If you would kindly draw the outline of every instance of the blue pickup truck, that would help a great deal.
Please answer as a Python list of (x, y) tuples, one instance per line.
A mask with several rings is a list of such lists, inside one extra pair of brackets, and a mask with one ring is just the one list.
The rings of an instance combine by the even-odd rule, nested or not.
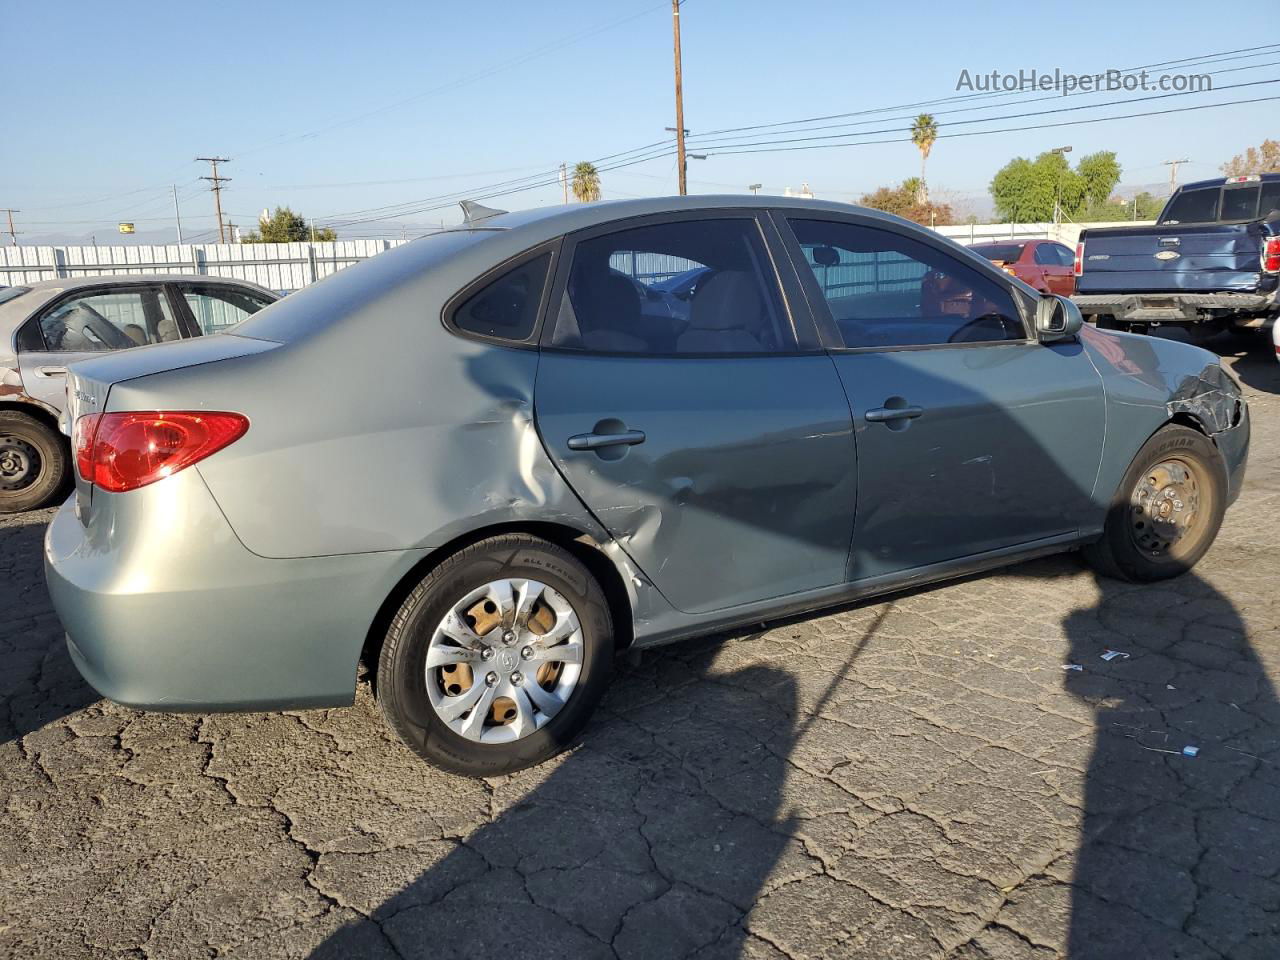
[(1082, 232), (1075, 256), (1076, 301), (1086, 318), (1102, 327), (1190, 339), (1229, 328), (1259, 329), (1273, 323), (1280, 308), (1280, 173), (1201, 180), (1181, 187), (1170, 198), (1155, 225), (1090, 229)]

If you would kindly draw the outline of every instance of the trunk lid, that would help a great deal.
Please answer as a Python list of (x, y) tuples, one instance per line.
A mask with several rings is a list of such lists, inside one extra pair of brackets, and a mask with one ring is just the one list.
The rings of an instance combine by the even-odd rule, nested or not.
[(1103, 228), (1083, 231), (1080, 239), (1084, 246), (1083, 270), (1077, 282), (1078, 294), (1164, 292), (1210, 293), (1223, 291), (1252, 292), (1258, 290), (1264, 232), (1257, 223), (1205, 224)]
[[(276, 348), (281, 345), (273, 341), (257, 340), (229, 334), (217, 334), (211, 336), (160, 344), (107, 354), (74, 364), (68, 369), (66, 408), (59, 422), (63, 432), (71, 437), (76, 420), (82, 415), (107, 412), (112, 387), (116, 384), (146, 376), (235, 358)], [(73, 465), (76, 489), (76, 511), (82, 522), (88, 525), (94, 488), (80, 476), (80, 471)]]

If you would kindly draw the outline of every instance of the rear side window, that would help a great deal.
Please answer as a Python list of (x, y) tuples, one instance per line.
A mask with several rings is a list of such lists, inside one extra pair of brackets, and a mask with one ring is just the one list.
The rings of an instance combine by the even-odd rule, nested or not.
[(1063, 266), (1074, 264), (1074, 255), (1064, 247), (1057, 244), (1038, 244), (1034, 252), (1035, 263), (1043, 265)]
[(1211, 222), (1217, 219), (1219, 197), (1222, 191), (1217, 187), (1192, 190), (1184, 190), (1171, 200), (1163, 213), (1159, 222), (1163, 224), (1194, 223)]
[(795, 338), (784, 318), (776, 279), (757, 224), (753, 219), (681, 220), (629, 229), (585, 240), (576, 245), (566, 291), (559, 308), (552, 346), (605, 353), (664, 355), (737, 355), (796, 351)]
[(1011, 294), (1000, 285), (947, 252), (910, 237), (874, 227), (842, 222), (791, 220), (791, 225), (815, 280), (827, 302), (845, 348), (884, 348), (1026, 340), (1026, 327)]
[(1260, 186), (1256, 184), (1246, 187), (1227, 188), (1223, 190), (1220, 220), (1227, 221), (1251, 220), (1257, 218)]
[(101, 352), (181, 339), (181, 334), (163, 290), (158, 287), (131, 287), (88, 293), (61, 301), (40, 315), (39, 322), (46, 349), (55, 352)]
[(500, 275), (463, 301), (452, 313), (450, 323), (460, 331), (489, 339), (517, 342), (528, 342), (534, 330), (551, 260), (551, 253), (544, 253)]

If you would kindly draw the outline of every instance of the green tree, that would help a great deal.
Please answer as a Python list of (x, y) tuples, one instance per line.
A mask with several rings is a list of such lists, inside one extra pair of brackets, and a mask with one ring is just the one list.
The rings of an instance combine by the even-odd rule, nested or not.
[(317, 228), (313, 230), (304, 217), (295, 213), (288, 206), (276, 208), (272, 216), (260, 219), (258, 230), (252, 231), (242, 238), (242, 242), (249, 243), (324, 241), (332, 241), (337, 239), (336, 232), (330, 228)]
[(1048, 151), (1041, 154), (1033, 161), (1023, 157), (1014, 158), (995, 174), (989, 188), (997, 213), (1003, 221), (1037, 222), (1048, 221), (1053, 217), (1056, 203), (1060, 203), (1063, 211), (1073, 219), (1085, 205), (1085, 179), (1077, 172), (1073, 171), (1062, 153)]
[(576, 200), (583, 203), (598, 201), (601, 197), (601, 187), (599, 173), (595, 165), (586, 161), (576, 163), (573, 169), (571, 185), (572, 192)]
[(948, 204), (918, 203), (919, 178), (911, 177), (896, 186), (886, 186), (864, 195), (857, 201), (860, 205), (888, 212), (927, 226), (944, 226), (954, 224), (954, 213)]
[(917, 194), (917, 203), (924, 205), (928, 203), (928, 193), (925, 173), (927, 159), (937, 136), (937, 125), (933, 116), (929, 114), (921, 113), (915, 120), (911, 129), (911, 141), (921, 152), (921, 172)]
[(1239, 176), (1255, 174), (1280, 172), (1280, 141), (1267, 139), (1257, 148), (1249, 147), (1244, 154), (1237, 155), (1220, 168), (1226, 176)]
[(1082, 157), (1078, 162), (1076, 171), (1083, 182), (1083, 191), (1086, 206), (1099, 206), (1106, 203), (1121, 177), (1121, 168), (1113, 151), (1099, 151)]

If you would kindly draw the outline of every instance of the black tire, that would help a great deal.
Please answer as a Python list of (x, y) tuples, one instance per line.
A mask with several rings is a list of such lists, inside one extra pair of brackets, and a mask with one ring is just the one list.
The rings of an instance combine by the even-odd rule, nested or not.
[[(1109, 577), (1135, 582), (1152, 582), (1177, 576), (1190, 570), (1210, 548), (1221, 525), (1226, 506), (1227, 474), (1224, 460), (1211, 440), (1194, 429), (1179, 425), (1168, 425), (1157, 432), (1143, 445), (1125, 475), (1108, 511), (1102, 539), (1084, 548), (1084, 557), (1095, 570)], [(1156, 484), (1143, 481), (1164, 462), (1186, 466), (1194, 477), (1197, 502), (1193, 524), (1165, 549), (1154, 549), (1149, 541), (1154, 535), (1150, 511), (1138, 509), (1134, 502), (1140, 484), (1149, 489)]]
[[(507, 534), (483, 540), (451, 556), (429, 572), (404, 600), (387, 630), (377, 666), (377, 695), (386, 722), (409, 747), (430, 763), (445, 770), (471, 776), (493, 776), (512, 772), (537, 764), (571, 746), (587, 722), (610, 680), (614, 646), (612, 619), (603, 591), (584, 565), (564, 549), (542, 539), (522, 534)], [(455, 733), (433, 708), (427, 690), (426, 656), (433, 632), (450, 608), (471, 591), (493, 581), (506, 578), (534, 579), (554, 589), (571, 604), (582, 629), (583, 657), (578, 682), (562, 708), (535, 732), (509, 743), (480, 743)]]
[(70, 459), (68, 447), (58, 433), (42, 422), (24, 413), (15, 411), (0, 411), (0, 514), (9, 514), (36, 509), (50, 504), (66, 489), (70, 476)]

